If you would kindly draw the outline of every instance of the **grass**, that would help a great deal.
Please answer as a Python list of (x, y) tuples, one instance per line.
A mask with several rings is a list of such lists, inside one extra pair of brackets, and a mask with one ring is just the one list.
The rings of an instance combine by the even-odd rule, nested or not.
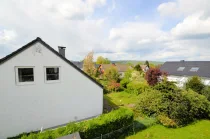
[(118, 106), (119, 107), (123, 107), (130, 108), (135, 105), (136, 105), (136, 104), (138, 100), (138, 96), (134, 94), (130, 94), (125, 92), (115, 92), (117, 93), (112, 93), (104, 95), (104, 98), (108, 100), (111, 103)]
[(154, 125), (146, 129), (141, 131), (134, 135), (128, 137), (125, 139), (210, 139), (210, 121), (208, 120), (202, 120), (192, 124), (185, 127), (174, 129), (165, 127), (161, 125)]

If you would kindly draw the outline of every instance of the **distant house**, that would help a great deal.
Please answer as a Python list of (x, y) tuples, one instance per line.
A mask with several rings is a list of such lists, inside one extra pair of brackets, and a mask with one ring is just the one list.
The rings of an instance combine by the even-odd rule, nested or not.
[[(83, 62), (81, 61), (82, 62), (78, 61), (71, 61), (72, 63), (80, 69), (83, 70)], [(95, 68), (98, 68), (99, 65), (98, 64), (94, 64)]]
[(103, 87), (71, 62), (65, 58), (65, 47), (59, 47), (59, 53), (39, 38), (37, 38), (4, 58), (0, 59), (0, 124), (1, 122), (0, 131), (0, 139), (2, 139), (16, 135), (20, 133), (40, 130), (42, 128), (44, 129), (66, 124), (72, 121), (87, 119), (102, 114), (103, 108)]
[(105, 70), (111, 68), (112, 66), (116, 67), (121, 76), (122, 77), (123, 77), (125, 72), (130, 68), (131, 68), (129, 65), (125, 64), (111, 63), (113, 64), (103, 64), (99, 65), (99, 66), (98, 68), (99, 72), (103, 74)]
[(80, 69), (83, 70), (83, 62), (77, 61), (71, 61), (72, 63)]
[(149, 69), (150, 68), (146, 65), (140, 65), (141, 68), (143, 72), (147, 72)]
[(190, 77), (194, 76), (198, 76), (202, 78), (203, 83), (206, 85), (210, 85), (210, 61), (185, 61), (183, 60), (181, 61), (165, 62), (161, 67), (160, 69), (168, 73), (168, 80), (171, 81), (177, 82), (177, 86), (182, 87), (184, 87), (183, 86), (189, 78)]

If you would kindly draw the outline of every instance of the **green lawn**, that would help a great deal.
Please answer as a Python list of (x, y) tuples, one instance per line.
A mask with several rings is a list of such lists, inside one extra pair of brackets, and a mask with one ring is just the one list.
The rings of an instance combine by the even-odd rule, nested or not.
[(112, 93), (104, 95), (105, 99), (109, 100), (111, 102), (120, 107), (132, 108), (136, 105), (138, 98), (138, 96), (134, 94), (130, 94), (125, 92), (114, 92), (116, 93)]
[(148, 128), (144, 130), (140, 131), (136, 134), (128, 137), (125, 139), (210, 139), (210, 121), (208, 120), (201, 120), (203, 121), (198, 121), (197, 123), (189, 125), (185, 127), (175, 129), (167, 128), (161, 125), (155, 125)]

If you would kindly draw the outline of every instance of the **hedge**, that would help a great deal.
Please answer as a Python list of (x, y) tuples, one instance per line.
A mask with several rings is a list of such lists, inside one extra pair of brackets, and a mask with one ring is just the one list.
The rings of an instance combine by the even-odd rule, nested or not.
[[(48, 130), (41, 133), (32, 133), (28, 135), (24, 134), (20, 137), (20, 135), (16, 137), (16, 138), (17, 139), (55, 139), (75, 132), (79, 132), (82, 139), (92, 139), (100, 136), (114, 131), (120, 129), (124, 127), (127, 127), (133, 123), (133, 116), (134, 116), (132, 111), (124, 108), (120, 108), (118, 109), (106, 114), (103, 114), (100, 116), (89, 120), (76, 123), (69, 123), (67, 126), (58, 128), (54, 130)], [(116, 138), (122, 134), (112, 134), (112, 137), (109, 136), (109, 138)], [(128, 128), (124, 128), (125, 130)], [(14, 136), (13, 139), (15, 139), (15, 138)]]

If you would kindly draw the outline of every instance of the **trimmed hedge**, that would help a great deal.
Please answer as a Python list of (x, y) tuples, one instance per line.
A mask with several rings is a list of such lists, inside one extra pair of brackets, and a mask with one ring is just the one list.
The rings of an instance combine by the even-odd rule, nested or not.
[[(114, 131), (119, 129), (123, 127), (126, 127), (132, 124), (133, 122), (133, 118), (134, 116), (132, 111), (124, 108), (119, 108), (121, 109), (115, 110), (107, 114), (104, 114), (98, 117), (94, 118), (90, 120), (84, 121), (77, 123), (69, 123), (67, 126), (58, 128), (54, 130), (48, 130), (41, 133), (32, 133), (28, 135), (23, 135), (21, 138), (22, 139), (55, 139), (75, 132), (79, 132), (82, 139), (92, 139), (100, 136)], [(117, 138), (117, 137), (122, 134), (113, 134), (111, 138)], [(16, 139), (21, 139), (18, 136)], [(124, 129), (127, 130), (127, 128)]]

